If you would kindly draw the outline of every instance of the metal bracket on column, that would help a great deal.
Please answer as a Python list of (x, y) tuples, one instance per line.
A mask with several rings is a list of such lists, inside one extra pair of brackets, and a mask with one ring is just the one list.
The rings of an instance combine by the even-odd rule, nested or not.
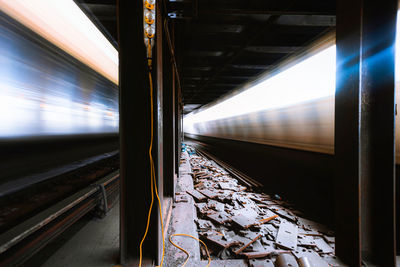
[(100, 208), (97, 210), (101, 211), (98, 213), (98, 216), (102, 218), (105, 217), (108, 212), (108, 202), (106, 190), (104, 184), (93, 184), (94, 187), (98, 187), (101, 193), (102, 197), (102, 198), (98, 206)]

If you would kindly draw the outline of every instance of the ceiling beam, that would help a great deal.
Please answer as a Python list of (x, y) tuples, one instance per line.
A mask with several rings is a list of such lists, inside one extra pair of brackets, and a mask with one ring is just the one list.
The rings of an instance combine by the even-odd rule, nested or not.
[(255, 64), (246, 64), (242, 63), (244, 64), (232, 64), (228, 65), (228, 67), (237, 69), (258, 70), (267, 70), (272, 68), (272, 66), (271, 65)]
[(250, 28), (243, 37), (243, 43), (239, 48), (232, 52), (229, 58), (225, 60), (222, 64), (215, 68), (212, 75), (204, 82), (199, 91), (199, 92), (210, 84), (213, 80), (217, 78), (226, 67), (239, 57), (242, 53), (244, 48), (252, 44), (259, 36), (254, 34), (257, 33), (262, 36), (275, 22), (280, 16), (271, 16), (267, 21), (259, 25), (255, 28)]
[(281, 25), (286, 25), (307, 26), (319, 26), (332, 27), (336, 25), (336, 16), (334, 15), (282, 15), (276, 22), (276, 24)]
[(247, 8), (221, 8), (219, 9), (209, 9), (205, 10), (199, 9), (199, 16), (206, 15), (244, 15), (322, 15), (320, 14), (327, 15), (334, 15), (334, 11), (324, 10), (282, 10), (284, 9), (277, 10), (258, 8), (251, 9)]
[(223, 55), (224, 53), (224, 51), (210, 50), (200, 50), (202, 51), (194, 50), (187, 50), (182, 53), (186, 56), (195, 57), (219, 57)]
[(263, 54), (273, 53), (274, 54), (282, 54), (293, 53), (302, 48), (301, 46), (249, 46), (245, 48), (246, 51)]

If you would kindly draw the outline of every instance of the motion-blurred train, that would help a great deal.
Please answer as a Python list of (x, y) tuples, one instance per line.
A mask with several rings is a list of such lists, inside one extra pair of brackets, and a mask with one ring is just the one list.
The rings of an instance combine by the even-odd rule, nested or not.
[[(335, 193), (334, 188), (338, 186), (334, 175), (335, 171), (334, 148), (336, 57), (335, 34), (331, 33), (281, 63), (276, 69), (261, 75), (256, 79), (247, 83), (236, 91), (185, 116), (183, 120), (183, 127), (187, 141), (196, 141), (196, 146), (262, 183), (266, 192), (279, 195), (316, 220), (334, 226)], [(400, 174), (400, 122), (397, 114), (396, 119), (396, 175)], [(396, 103), (400, 100), (399, 89), (396, 93)], [(395, 85), (399, 85), (398, 74)], [(399, 61), (396, 57), (396, 67)]]
[[(61, 23), (65, 18), (56, 13), (57, 9), (41, 11), (48, 15), (59, 16), (57, 20), (50, 21), (43, 17), (45, 23), (41, 24), (37, 17), (41, 15), (39, 11), (40, 6), (33, 8), (29, 6), (27, 1), (5, 1), (1, 4), (0, 19), (0, 138), (16, 138), (49, 135), (60, 135), (104, 133), (117, 133), (119, 116), (118, 109), (118, 90), (116, 82), (109, 79), (100, 73), (88, 63), (86, 58), (74, 57), (73, 45), (82, 47), (82, 53), (90, 59), (90, 52), (96, 53), (95, 45), (86, 44), (81, 36), (88, 37), (78, 32), (79, 28), (72, 28), (73, 24), (69, 25), (70, 29)], [(85, 15), (73, 1), (56, 1), (63, 8), (64, 3), (71, 2), (76, 13), (82, 12), (80, 17), (74, 17), (74, 12), (64, 12), (74, 20), (84, 19)], [(108, 42), (109, 49), (114, 50), (111, 56), (114, 61), (119, 59), (116, 49)], [(103, 54), (98, 53), (93, 55), (103, 60)], [(103, 35), (92, 29), (91, 35)], [(117, 76), (118, 61), (113, 69)], [(25, 2), (21, 9), (18, 2)], [(49, 35), (59, 32), (59, 36)], [(22, 13), (30, 9), (30, 13)], [(76, 25), (81, 28), (85, 25)], [(70, 40), (66, 37), (75, 38)]]
[(51, 170), (63, 168), (68, 165), (77, 166), (82, 163), (110, 152), (116, 153), (119, 145), (118, 133), (119, 129), (118, 84), (118, 51), (84, 13), (73, 0), (53, 0), (6, 0), (0, 2), (0, 169), (2, 173), (0, 177), (0, 196), (7, 190), (35, 182), (37, 177), (46, 177), (52, 174)]
[[(335, 66), (336, 62), (335, 37), (334, 33), (330, 33), (297, 55), (283, 62), (275, 71), (262, 75), (254, 81), (250, 82), (233, 94), (228, 95), (214, 103), (208, 105), (198, 111), (187, 115), (184, 119), (184, 131), (189, 136), (205, 136), (274, 146), (330, 154), (334, 154)], [(396, 115), (396, 162), (400, 163), (400, 124), (399, 117)], [(400, 94), (397, 89), (396, 102), (400, 101)], [(395, 85), (400, 85), (397, 79)]]

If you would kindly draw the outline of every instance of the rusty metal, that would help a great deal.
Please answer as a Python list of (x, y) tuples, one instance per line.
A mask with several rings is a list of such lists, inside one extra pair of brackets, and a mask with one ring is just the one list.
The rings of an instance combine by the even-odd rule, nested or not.
[[(76, 164), (78, 168), (61, 175), (57, 175), (58, 171), (56, 169), (56, 175), (49, 178), (52, 178), (33, 185), (28, 183), (27, 187), (7, 197), (1, 198), (0, 211), (0, 233), (4, 233), (16, 225), (44, 210), (60, 200), (65, 198), (86, 187), (92, 183), (108, 174), (117, 168), (119, 164), (118, 155), (114, 155), (109, 158), (100, 159), (100, 161), (85, 165)], [(55, 172), (49, 171), (44, 173), (45, 176)]]
[(233, 222), (237, 225), (244, 229), (247, 229), (252, 226), (258, 223), (256, 219), (251, 217), (246, 216), (245, 214), (239, 213), (239, 214), (232, 217), (231, 218), (232, 222)]
[(205, 200), (208, 198), (199, 192), (200, 191), (194, 190), (190, 190), (186, 192), (191, 195), (193, 197), (198, 201), (200, 201), (200, 202)]
[(249, 259), (253, 259), (262, 258), (274, 255), (276, 255), (276, 253), (284, 253), (288, 251), (280, 250), (271, 249), (271, 250), (258, 251), (254, 252), (243, 252), (242, 255)]
[[(197, 228), (199, 235), (214, 248), (211, 253), (222, 260), (230, 257), (229, 252), (235, 255), (241, 255), (249, 259), (255, 259), (270, 257), (274, 260), (278, 253), (291, 253), (296, 254), (296, 258), (308, 256), (316, 266), (326, 266), (325, 258), (333, 262), (335, 257), (333, 252), (334, 240), (331, 236), (332, 232), (326, 227), (315, 222), (298, 217), (296, 212), (287, 202), (275, 199), (263, 193), (257, 193), (243, 186), (239, 180), (232, 177), (230, 173), (223, 169), (213, 161), (200, 155), (192, 147), (184, 145), (185, 165), (190, 164), (194, 187), (201, 192), (205, 193), (206, 203), (203, 197), (194, 199), (198, 211)], [(229, 189), (217, 189), (221, 183), (229, 184)], [(282, 218), (274, 213), (281, 210)], [(316, 238), (320, 247), (315, 243)], [(193, 193), (190, 189), (187, 193)], [(330, 240), (329, 244), (324, 240)], [(305, 253), (309, 249), (309, 253), (305, 255)], [(256, 262), (262, 264), (262, 260)]]
[(207, 214), (207, 218), (222, 225), (227, 222), (229, 222), (231, 221), (231, 217), (225, 212), (213, 212), (215, 213), (211, 213)]
[[(6, 183), (0, 184), (0, 197), (7, 196), (27, 188), (30, 186), (35, 186), (46, 181), (54, 178), (59, 176), (68, 174), (79, 169), (81, 169), (106, 159), (114, 156), (118, 154), (118, 151), (112, 151), (104, 154), (93, 156), (89, 158), (82, 160), (76, 161), (70, 164), (64, 165), (60, 167), (52, 168), (43, 173), (42, 172), (12, 180)], [(27, 143), (22, 145), (27, 146)], [(105, 142), (104, 140), (99, 142)]]
[(205, 238), (206, 240), (210, 241), (215, 244), (225, 249), (235, 245), (240, 245), (240, 242), (237, 241), (232, 239), (228, 239), (223, 236), (224, 235), (218, 234), (213, 234), (209, 235), (206, 235)]
[(326, 243), (324, 239), (319, 237), (315, 237), (314, 240), (314, 242), (315, 244), (322, 253), (330, 253), (334, 252), (334, 249)]
[(297, 246), (298, 227), (292, 223), (286, 221), (282, 221), (280, 225), (278, 233), (276, 239), (276, 243), (281, 247), (283, 247), (289, 249), (296, 250)]
[(260, 233), (259, 235), (258, 235), (248, 243), (246, 244), (242, 247), (237, 250), (236, 250), (233, 252), (237, 255), (241, 253), (248, 247), (252, 244), (262, 236)]
[[(90, 186), (82, 190), (56, 204), (22, 223), (16, 226), (10, 230), (0, 235), (0, 266), (7, 266), (12, 265), (19, 266), (52, 240), (64, 231), (71, 225), (84, 215), (98, 206), (102, 199), (102, 194), (98, 186)], [(118, 184), (119, 172), (116, 171), (97, 182), (105, 186), (107, 197), (118, 192)], [(107, 205), (108, 210), (111, 205)]]
[(202, 194), (211, 199), (214, 199), (218, 197), (218, 192), (206, 189), (201, 189), (203, 190), (196, 190), (198, 191)]
[(304, 235), (300, 234), (298, 236), (298, 245), (304, 246), (307, 247), (312, 247), (316, 246), (316, 243), (313, 236), (308, 235)]
[(289, 211), (284, 210), (286, 209), (280, 208), (275, 210), (274, 209), (274, 214), (275, 213), (281, 217), (286, 219), (295, 223), (297, 222), (297, 218), (294, 214)]

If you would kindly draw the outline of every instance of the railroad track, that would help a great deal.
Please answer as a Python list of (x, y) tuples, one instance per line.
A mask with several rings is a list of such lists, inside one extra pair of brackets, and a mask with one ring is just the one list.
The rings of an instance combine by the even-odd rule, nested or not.
[(259, 182), (245, 174), (236, 169), (223, 161), (214, 156), (208, 152), (205, 149), (207, 145), (197, 141), (190, 141), (190, 142), (195, 148), (197, 153), (200, 155), (213, 161), (218, 165), (230, 173), (234, 178), (238, 179), (241, 183), (245, 185), (249, 188), (251, 188), (255, 190), (263, 188), (263, 184)]
[[(3, 205), (0, 216), (3, 230), (0, 236), (0, 266), (20, 266), (46, 245), (86, 214), (92, 211), (96, 211), (97, 215), (102, 216), (106, 213), (116, 201), (119, 193), (119, 178), (118, 159), (113, 158), (109, 164), (105, 164), (104, 160), (76, 170), (64, 176), (47, 180), (47, 185), (39, 182), (36, 189), (29, 188), (25, 189), (25, 193), (17, 192), (15, 196), (7, 196), (7, 199), (3, 199), (3, 204), (7, 201), (15, 201), (10, 205)], [(30, 199), (37, 199), (37, 204), (29, 203)], [(66, 190), (69, 193), (61, 195), (62, 190)], [(26, 204), (25, 215), (23, 208)], [(28, 194), (29, 198), (23, 196)]]

